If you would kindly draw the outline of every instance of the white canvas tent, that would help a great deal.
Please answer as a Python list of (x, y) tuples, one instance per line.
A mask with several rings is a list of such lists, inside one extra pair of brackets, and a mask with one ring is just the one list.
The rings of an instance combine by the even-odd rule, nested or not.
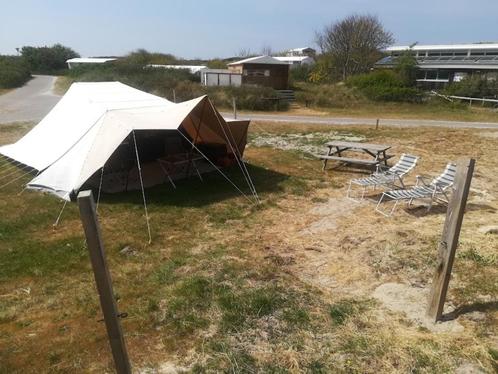
[[(75, 83), (46, 117), (26, 135), (17, 142), (0, 148), (0, 153), (10, 159), (35, 170), (37, 176), (27, 184), (27, 188), (36, 189), (52, 193), (65, 200), (71, 200), (90, 178), (103, 170), (106, 163), (117, 151), (127, 139), (133, 139), (135, 150), (137, 150), (136, 134), (148, 132), (164, 134), (163, 130), (169, 130), (181, 135), (192, 146), (190, 150), (197, 149), (202, 145), (223, 147), (226, 156), (238, 163), (245, 174), (246, 178), (250, 178), (241, 159), (246, 143), (248, 121), (226, 121), (216, 110), (206, 96), (177, 104), (151, 94), (146, 93), (118, 82), (102, 82), (98, 83)], [(208, 161), (215, 167), (217, 161), (212, 158)]]

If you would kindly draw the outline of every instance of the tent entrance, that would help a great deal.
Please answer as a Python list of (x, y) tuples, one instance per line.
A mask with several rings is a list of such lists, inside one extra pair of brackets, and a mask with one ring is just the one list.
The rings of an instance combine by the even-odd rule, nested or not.
[[(139, 156), (143, 183), (145, 188), (166, 183), (176, 188), (175, 181), (190, 177), (202, 178), (202, 174), (216, 170), (214, 166), (200, 154), (184, 136), (177, 130), (136, 130), (135, 134), (136, 144)], [(140, 179), (133, 135), (131, 133), (117, 148), (107, 161), (103, 168), (94, 173), (80, 189), (90, 188), (99, 189), (107, 193), (114, 193), (141, 189)], [(217, 166), (221, 167), (226, 164), (227, 152), (225, 145), (217, 144), (196, 144), (199, 150)]]

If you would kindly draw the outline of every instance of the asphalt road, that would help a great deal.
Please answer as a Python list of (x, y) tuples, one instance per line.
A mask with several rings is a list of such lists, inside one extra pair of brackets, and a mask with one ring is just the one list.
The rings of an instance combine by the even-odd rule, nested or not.
[(44, 117), (53, 107), (59, 101), (61, 97), (53, 93), (53, 86), (57, 77), (49, 76), (35, 75), (27, 84), (22, 87), (9, 92), (0, 96), (0, 123), (5, 123), (23, 121), (38, 121)]
[[(327, 117), (317, 116), (294, 116), (282, 114), (244, 114), (238, 114), (238, 119), (247, 119), (261, 121), (295, 123), (319, 124), (344, 126), (353, 125), (361, 125), (376, 126), (376, 119), (372, 118)], [(457, 128), (492, 129), (498, 129), (498, 123), (477, 122), (450, 121), (415, 119), (382, 119), (378, 122), (380, 126), (386, 125), (390, 126), (407, 127), (434, 127)], [(223, 117), (233, 118), (233, 113), (222, 113)]]

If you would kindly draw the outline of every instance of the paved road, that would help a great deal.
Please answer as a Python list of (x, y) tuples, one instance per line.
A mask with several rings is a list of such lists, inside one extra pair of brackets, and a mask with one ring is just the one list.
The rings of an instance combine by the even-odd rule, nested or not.
[[(327, 117), (317, 116), (293, 116), (282, 114), (258, 114), (239, 114), (238, 119), (248, 119), (262, 121), (276, 122), (299, 123), (335, 125), (341, 125), (345, 126), (352, 125), (367, 125), (371, 126), (376, 124), (376, 119), (372, 118)], [(415, 119), (380, 119), (380, 126), (384, 125), (404, 127), (434, 127), (457, 128), (492, 129), (498, 129), (498, 123), (478, 122), (448, 121)], [(226, 112), (221, 114), (228, 118), (234, 115)]]
[(53, 86), (57, 77), (51, 76), (46, 76), (36, 75), (24, 86), (9, 92), (0, 96), (0, 123), (4, 123), (22, 121), (38, 121), (46, 115), (61, 98), (53, 93)]

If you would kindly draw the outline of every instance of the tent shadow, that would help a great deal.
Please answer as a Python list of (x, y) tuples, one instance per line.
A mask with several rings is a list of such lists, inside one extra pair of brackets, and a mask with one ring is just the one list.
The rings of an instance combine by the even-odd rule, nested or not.
[(494, 301), (490, 302), (479, 302), (460, 306), (451, 312), (447, 313), (442, 316), (443, 321), (448, 321), (457, 319), (459, 316), (475, 312), (489, 312), (498, 311), (498, 301)]
[[(185, 179), (175, 181), (176, 189), (169, 182), (145, 189), (147, 205), (156, 206), (199, 207), (219, 202), (243, 195), (234, 186), (217, 171), (213, 171), (202, 175), (202, 181), (195, 175)], [(283, 191), (285, 183), (291, 176), (250, 164), (246, 165), (256, 190), (259, 195)], [(109, 204), (143, 204), (141, 190), (130, 191), (110, 194), (111, 193), (102, 194), (100, 201)], [(248, 198), (253, 199), (251, 191), (241, 171), (237, 166), (222, 170), (225, 174)]]

